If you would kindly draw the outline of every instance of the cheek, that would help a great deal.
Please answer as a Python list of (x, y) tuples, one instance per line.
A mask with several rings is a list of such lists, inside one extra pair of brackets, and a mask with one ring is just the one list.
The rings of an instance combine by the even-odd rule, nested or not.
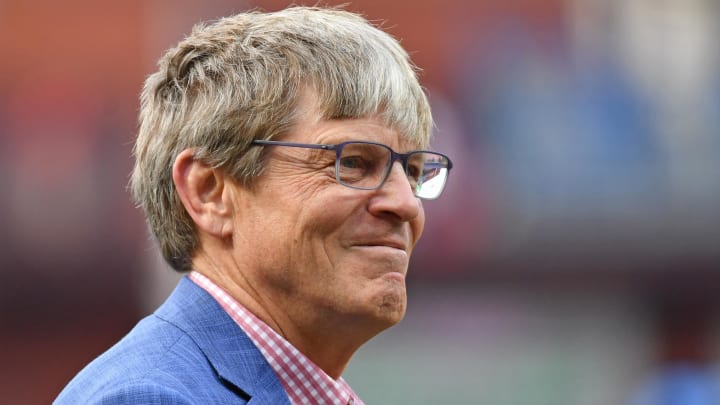
[(352, 223), (362, 216), (358, 214), (362, 206), (362, 200), (359, 199), (358, 190), (354, 190), (340, 185), (333, 181), (329, 186), (316, 188), (315, 193), (305, 193), (299, 203), (302, 208), (299, 214), (298, 220), (302, 220), (308, 230), (316, 231), (319, 234), (327, 234), (341, 232), (346, 228), (352, 228)]
[(336, 249), (342, 242), (343, 226), (347, 218), (341, 214), (339, 204), (331, 202), (319, 203), (310, 198), (304, 202), (303, 209), (297, 212), (295, 216), (288, 217), (285, 229), (288, 234), (288, 238), (291, 244), (293, 261), (298, 266), (326, 266), (328, 261), (332, 262), (335, 258)]

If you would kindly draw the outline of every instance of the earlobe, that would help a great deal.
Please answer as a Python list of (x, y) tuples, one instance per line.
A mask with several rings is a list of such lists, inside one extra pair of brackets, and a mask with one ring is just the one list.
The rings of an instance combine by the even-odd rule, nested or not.
[(172, 173), (175, 186), (178, 194), (186, 210), (200, 231), (216, 237), (223, 238), (232, 235), (232, 204), (229, 198), (231, 184), (228, 177), (220, 171), (207, 165), (194, 157), (194, 150), (186, 149), (179, 154), (174, 163)]

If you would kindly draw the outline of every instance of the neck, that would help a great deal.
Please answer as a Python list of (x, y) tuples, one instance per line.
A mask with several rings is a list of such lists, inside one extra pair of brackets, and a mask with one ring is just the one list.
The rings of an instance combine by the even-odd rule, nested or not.
[(258, 283), (252, 281), (252, 273), (239, 270), (245, 268), (234, 263), (224, 263), (216, 258), (228, 257), (223, 255), (198, 254), (193, 260), (194, 269), (208, 278), (225, 291), (234, 299), (289, 342), (299, 351), (334, 379), (338, 379), (359, 347), (385, 328), (373, 327), (358, 319), (350, 320), (329, 311), (323, 314), (312, 308), (304, 308), (305, 304), (301, 302), (292, 303), (281, 300), (271, 299), (274, 295), (262, 290)]

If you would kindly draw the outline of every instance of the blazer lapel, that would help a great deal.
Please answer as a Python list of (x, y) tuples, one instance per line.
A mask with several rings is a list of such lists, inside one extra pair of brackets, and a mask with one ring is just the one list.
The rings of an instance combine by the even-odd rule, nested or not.
[(201, 349), (218, 374), (220, 378), (233, 385), (243, 394), (251, 398), (250, 403), (290, 404), (289, 399), (275, 373), (262, 354), (243, 331), (208, 293), (184, 276), (174, 291), (162, 306), (156, 311), (156, 315), (172, 323), (189, 335)]

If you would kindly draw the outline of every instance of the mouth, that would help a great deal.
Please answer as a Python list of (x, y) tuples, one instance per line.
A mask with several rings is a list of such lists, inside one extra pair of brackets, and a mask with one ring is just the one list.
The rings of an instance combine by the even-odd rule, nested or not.
[(386, 239), (380, 239), (359, 243), (354, 243), (352, 249), (362, 255), (361, 259), (371, 266), (370, 274), (374, 274), (374, 277), (393, 283), (404, 283), (407, 271), (410, 254), (408, 244), (399, 238), (394, 239), (390, 238)]
[(362, 244), (356, 245), (352, 248), (362, 255), (367, 264), (374, 263), (377, 269), (384, 269), (384, 271), (396, 271), (403, 275), (409, 260), (409, 253), (404, 249), (403, 245), (383, 243), (373, 243), (371, 244)]
[(362, 248), (383, 248), (396, 250), (401, 251), (407, 253), (407, 244), (401, 241), (397, 240), (384, 240), (380, 241), (375, 241), (355, 244), (355, 246)]

